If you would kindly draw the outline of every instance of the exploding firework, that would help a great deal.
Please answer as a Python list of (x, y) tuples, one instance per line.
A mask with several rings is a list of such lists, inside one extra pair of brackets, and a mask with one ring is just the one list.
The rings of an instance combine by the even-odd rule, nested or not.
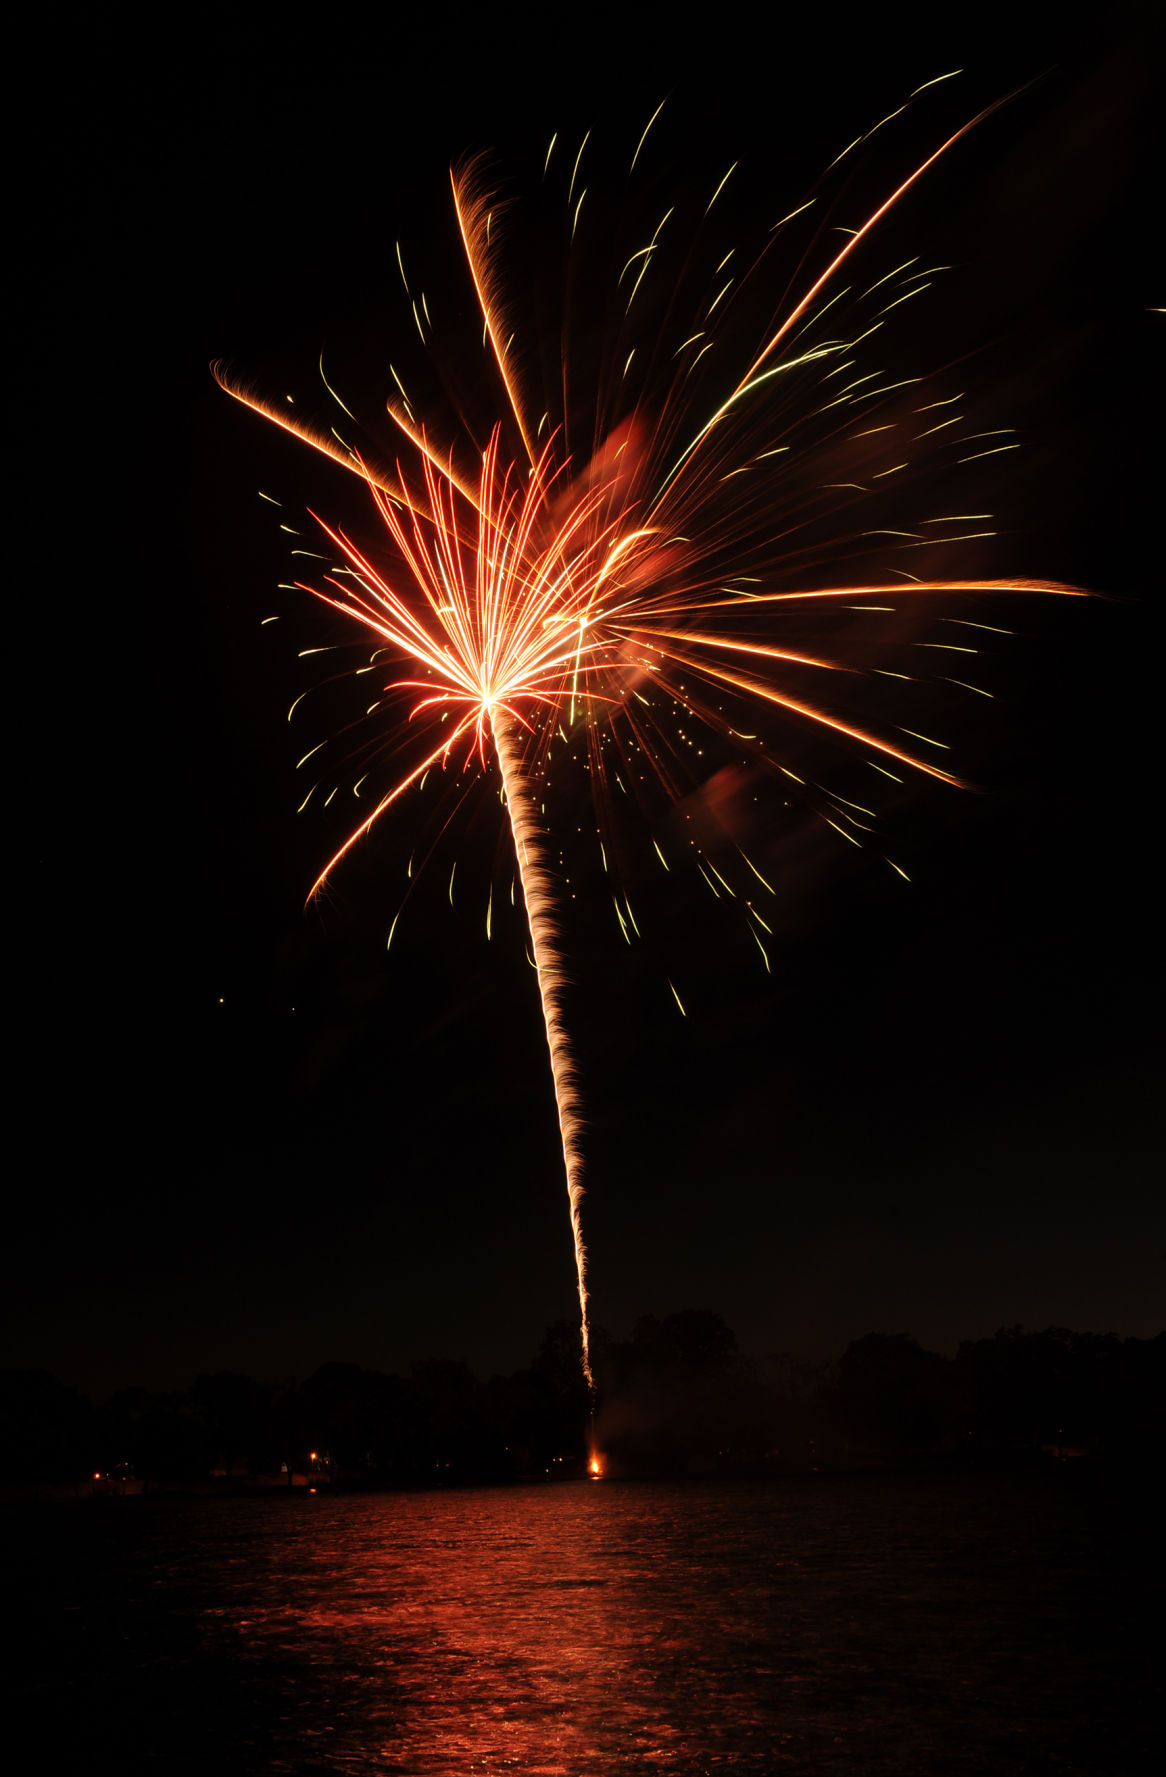
[[(560, 889), (544, 809), (552, 745), (584, 752), (604, 831), (613, 791), (632, 779), (675, 800), (702, 782), (689, 731), (697, 726), (751, 773), (782, 772), (836, 831), (861, 844), (873, 811), (790, 772), (780, 737), (801, 726), (849, 746), (885, 779), (904, 771), (958, 783), (933, 754), (942, 744), (898, 722), (855, 720), (839, 690), (873, 674), (906, 680), (847, 652), (823, 614), (882, 612), (948, 593), (1058, 593), (1073, 590), (1044, 580), (961, 578), (894, 567), (860, 571), (878, 548), (933, 552), (984, 534), (980, 512), (885, 522), (889, 487), (902, 488), (917, 460), (942, 471), (1016, 446), (1001, 433), (969, 432), (955, 396), (868, 367), (861, 350), (901, 305), (927, 288), (935, 270), (911, 259), (858, 288), (842, 283), (879, 224), (971, 125), (962, 126), (885, 195), (757, 329), (755, 291), (766, 283), (773, 243), (801, 209), (775, 227), (743, 277), (701, 247), (722, 179), (683, 250), (707, 284), (685, 311), (683, 275), (663, 275), (663, 298), (640, 320), (672, 208), (612, 278), (620, 318), (604, 348), (611, 375), (570, 379), (571, 361), (547, 405), (534, 397), (536, 351), (528, 350), (507, 306), (502, 209), (475, 162), (452, 173), (452, 202), (497, 393), (497, 413), (479, 447), (469, 420), (456, 449), (419, 421), (399, 379), (387, 406), (398, 444), (388, 451), (300, 421), (215, 368), (224, 389), (366, 481), (382, 524), (378, 544), (359, 546), (343, 529), (320, 523), (334, 563), (321, 584), (295, 583), (355, 624), (374, 652), (358, 672), (389, 671), (373, 707), (385, 780), (371, 811), (322, 868), (311, 894), (390, 807), (436, 768), (497, 774), (511, 832), (543, 1012), (566, 1175), (580, 1309), (583, 1374), (592, 1385), (586, 1259), (581, 1226), (581, 1106), (564, 1006)], [(770, 886), (739, 841), (731, 861), (698, 860), (711, 890), (732, 895), (734, 867)], [(571, 166), (566, 209), (573, 240), (585, 197), (581, 147)], [(742, 896), (747, 926), (768, 966), (763, 916)], [(612, 897), (625, 938), (636, 921), (626, 894)], [(427, 341), (428, 299), (410, 297), (420, 337)], [(878, 527), (853, 516), (874, 495), (882, 502)], [(813, 617), (830, 655), (800, 641)], [(963, 657), (975, 651), (963, 640), (928, 643)], [(588, 384), (590, 414), (580, 423), (578, 382)]]

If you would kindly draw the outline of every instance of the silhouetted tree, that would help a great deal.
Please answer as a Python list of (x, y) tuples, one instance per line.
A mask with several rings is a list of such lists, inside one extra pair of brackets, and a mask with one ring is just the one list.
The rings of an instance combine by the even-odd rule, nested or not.
[(404, 1402), (406, 1390), (398, 1377), (364, 1369), (353, 1363), (332, 1361), (320, 1367), (304, 1385), (302, 1425), (307, 1446), (327, 1454), (339, 1475), (352, 1480), (391, 1477), (402, 1460)]
[(968, 1400), (968, 1428), (977, 1447), (989, 1450), (1083, 1449), (1095, 1452), (1130, 1453), (1136, 1448), (1148, 1455), (1163, 1448), (1162, 1414), (1153, 1408), (1166, 1392), (1166, 1334), (1145, 1342), (1051, 1327), (1034, 1333), (1015, 1326), (999, 1330), (993, 1338), (962, 1344), (956, 1361), (965, 1383)]
[[(732, 1329), (712, 1311), (690, 1309), (638, 1321), (629, 1341), (610, 1341), (597, 1328), (592, 1344), (599, 1387), (596, 1431), (615, 1471), (631, 1474), (731, 1473), (882, 1459), (912, 1461), (955, 1453), (1039, 1460), (1085, 1452), (1110, 1463), (1114, 1480), (1127, 1490), (1133, 1470), (1154, 1475), (1166, 1450), (1161, 1402), (1166, 1393), (1166, 1334), (1144, 1341), (1051, 1328), (1032, 1333), (1015, 1326), (962, 1346), (954, 1362), (924, 1349), (909, 1335), (870, 1334), (853, 1342), (832, 1368), (778, 1356), (756, 1361), (740, 1354)], [(8, 1484), (72, 1482), (125, 1463), (151, 1485), (202, 1481), (216, 1466), (236, 1475), (303, 1470), (310, 1449), (328, 1457), (332, 1478), (349, 1485), (430, 1485), (580, 1473), (587, 1446), (591, 1402), (580, 1375), (578, 1328), (562, 1321), (547, 1329), (529, 1369), (482, 1383), (463, 1362), (417, 1363), (405, 1380), (346, 1362), (327, 1362), (304, 1383), (262, 1383), (231, 1371), (200, 1375), (188, 1392), (119, 1389), (95, 1415), (84, 1398), (43, 1370), (0, 1373), (0, 1457)]]
[(672, 1473), (706, 1469), (731, 1456), (759, 1455), (768, 1437), (763, 1402), (751, 1367), (739, 1357), (735, 1336), (719, 1314), (690, 1308), (663, 1318), (645, 1317), (638, 1322), (629, 1343), (612, 1345), (606, 1353), (600, 1376), (599, 1436), (614, 1466), (632, 1472)]
[(485, 1414), (482, 1388), (465, 1363), (444, 1360), (413, 1364), (405, 1391), (403, 1421), (409, 1470), (418, 1478), (438, 1482), (472, 1477), (476, 1467), (476, 1455)]
[(840, 1359), (827, 1394), (843, 1439), (853, 1448), (864, 1448), (890, 1455), (935, 1452), (956, 1447), (958, 1432), (958, 1406), (952, 1364), (942, 1356), (926, 1351), (908, 1334), (889, 1335), (872, 1333), (852, 1343)]
[(60, 1382), (54, 1375), (44, 1370), (0, 1371), (0, 1471), (12, 1484), (74, 1482), (89, 1472), (92, 1459), (92, 1408), (83, 1395)]
[(158, 1393), (140, 1387), (118, 1390), (100, 1410), (96, 1419), (96, 1460), (102, 1472), (125, 1464), (145, 1482), (155, 1485), (202, 1478), (213, 1465), (217, 1456), (213, 1433), (209, 1433), (202, 1414), (190, 1393)]
[(264, 1386), (245, 1375), (227, 1371), (199, 1374), (190, 1391), (190, 1397), (201, 1416), (214, 1458), (213, 1466), (225, 1468), (227, 1474), (268, 1470), (275, 1465), (274, 1442), (268, 1412), (270, 1393)]

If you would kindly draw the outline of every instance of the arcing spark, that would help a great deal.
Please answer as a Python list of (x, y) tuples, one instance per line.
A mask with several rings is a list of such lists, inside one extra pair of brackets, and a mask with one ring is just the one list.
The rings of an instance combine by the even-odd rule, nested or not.
[[(800, 379), (815, 378), (812, 413), (827, 447), (895, 429), (894, 422), (855, 433), (848, 427), (901, 386), (858, 375), (840, 386), (829, 380), (851, 369), (859, 339), (815, 335), (834, 276), (884, 216), (970, 124), (949, 138), (882, 202), (766, 334), (729, 392), (693, 418), (689, 378), (708, 348), (708, 322), (730, 287), (726, 283), (677, 353), (673, 384), (652, 415), (634, 398), (584, 465), (567, 450), (568, 408), (539, 447), (547, 417), (536, 423), (503, 311), (495, 209), (473, 166), (451, 176), (457, 221), (504, 402), (475, 478), (435, 445), (402, 399), (387, 406), (409, 449), (392, 471), (251, 395), (215, 368), (224, 389), (367, 481), (388, 534), (390, 565), (378, 564), (339, 529), (321, 526), (343, 564), (308, 591), (358, 625), (407, 667), (382, 690), (407, 696), (419, 762), (389, 787), (320, 873), (312, 893), (393, 802), (437, 764), (497, 761), (517, 858), (554, 1079), (577, 1273), (584, 1375), (591, 1385), (586, 1261), (581, 1228), (581, 1109), (562, 999), (564, 974), (557, 936), (558, 883), (552, 870), (535, 781), (554, 732), (584, 721), (599, 765), (597, 733), (620, 730), (669, 792), (676, 775), (651, 730), (652, 697), (709, 724), (735, 744), (753, 739), (719, 699), (751, 712), (774, 711), (840, 736), (889, 761), (954, 784), (960, 780), (896, 738), (849, 721), (801, 686), (855, 670), (841, 661), (777, 645), (772, 620), (788, 608), (871, 607), (867, 601), (964, 591), (1045, 593), (1075, 590), (1032, 579), (849, 578), (836, 572), (820, 585), (822, 566), (850, 554), (853, 537), (792, 545), (814, 526), (790, 507), (784, 443), (759, 438), (762, 397), (797, 403)], [(815, 490), (844, 503), (869, 489), (848, 479)], [(662, 221), (640, 254), (628, 310), (660, 238)], [(897, 530), (905, 548), (960, 536)], [(891, 308), (918, 289), (918, 272), (901, 297), (882, 292)], [(924, 406), (921, 438), (941, 431)], [(811, 584), (789, 587), (791, 571), (805, 571)]]

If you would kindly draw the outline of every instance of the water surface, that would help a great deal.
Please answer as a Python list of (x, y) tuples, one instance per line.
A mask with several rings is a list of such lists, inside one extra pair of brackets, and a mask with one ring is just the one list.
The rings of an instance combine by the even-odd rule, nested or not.
[(37, 1587), (28, 1627), (29, 1692), (42, 1745), (82, 1767), (168, 1772), (372, 1772), (434, 1777), (473, 1772), (568, 1777), (643, 1773), (906, 1777), (944, 1773), (1121, 1777), (1155, 1769), (1152, 1658), (1140, 1635), (1136, 1583), (1099, 1549), (1072, 1491), (1015, 1477), (802, 1477), (763, 1486), (578, 1484), (476, 1491), (274, 1499), (77, 1502), (19, 1512), (22, 1569)]

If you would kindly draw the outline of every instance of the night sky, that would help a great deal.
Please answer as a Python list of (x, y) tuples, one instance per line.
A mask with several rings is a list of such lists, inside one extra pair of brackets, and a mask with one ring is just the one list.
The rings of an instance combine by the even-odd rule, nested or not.
[[(421, 807), (412, 804), (343, 870), (325, 907), (302, 909), (329, 835), (304, 814), (287, 704), (306, 683), (317, 619), (271, 589), (288, 574), (278, 518), (351, 507), (348, 479), (227, 400), (207, 370), (221, 356), (271, 392), (310, 386), (321, 349), (342, 359), (355, 339), (382, 377), (410, 320), (393, 246), (445, 265), (454, 228), (445, 169), (463, 151), (489, 147), (518, 190), (553, 130), (633, 140), (663, 95), (677, 165), (743, 166), (730, 203), (782, 215), (847, 141), (926, 80), (961, 64), (969, 71), (897, 140), (918, 157), (983, 104), (1035, 79), (938, 169), (903, 228), (957, 265), (931, 323), (968, 362), (992, 424), (1021, 426), (1025, 444), (994, 495), (1009, 528), (995, 568), (1065, 579), (1108, 597), (1016, 606), (996, 619), (1017, 631), (991, 667), (998, 697), (960, 727), (960, 763), (980, 794), (929, 786), (890, 826), (910, 887), (867, 852), (803, 836), (786, 848), (769, 977), (697, 880), (669, 884), (644, 945), (627, 950), (609, 913), (582, 906), (566, 935), (589, 1129), (586, 1216), (595, 1322), (624, 1337), (638, 1316), (697, 1305), (722, 1312), (747, 1349), (829, 1357), (865, 1331), (909, 1332), (938, 1350), (1016, 1322), (1148, 1336), (1162, 1328), (1166, 1241), (1156, 1167), (1161, 621), (1153, 385), (1162, 292), (1150, 282), (1150, 8), (1102, 8), (1070, 38), (1043, 8), (987, 6), (918, 33), (905, 6), (853, 23), (845, 9), (790, 23), (728, 7), (677, 40), (664, 8), (408, 20), (301, 28), (247, 9), (198, 12), (156, 44), (107, 9), (27, 72), (38, 99), (23, 175), (30, 222), (15, 358), (22, 468), (10, 514), (10, 594), (28, 623), (9, 669), (21, 715), (10, 740), (14, 848), (10, 1040), (18, 1055), (5, 1284), (6, 1364), (46, 1368), (98, 1395), (130, 1381), (180, 1387), (201, 1369), (302, 1377), (331, 1357), (396, 1370), (425, 1355), (464, 1358), (480, 1373), (517, 1368), (575, 1304), (566, 1205), (535, 985), (513, 922), (486, 944), (478, 889), (450, 905), (443, 851), (385, 954)], [(466, 881), (482, 883), (499, 834), (488, 797), (465, 833)], [(679, 1018), (666, 981), (684, 982), (688, 1019)]]

